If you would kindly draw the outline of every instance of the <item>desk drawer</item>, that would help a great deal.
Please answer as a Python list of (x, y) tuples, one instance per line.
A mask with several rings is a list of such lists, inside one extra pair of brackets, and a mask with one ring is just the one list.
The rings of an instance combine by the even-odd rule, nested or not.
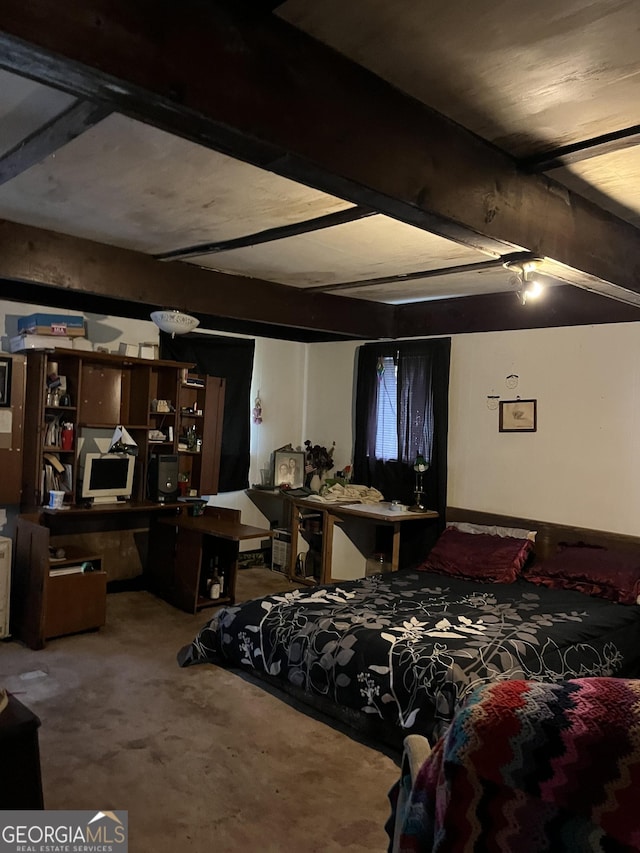
[(47, 638), (99, 628), (106, 623), (106, 572), (98, 571), (49, 577), (47, 582), (44, 635)]

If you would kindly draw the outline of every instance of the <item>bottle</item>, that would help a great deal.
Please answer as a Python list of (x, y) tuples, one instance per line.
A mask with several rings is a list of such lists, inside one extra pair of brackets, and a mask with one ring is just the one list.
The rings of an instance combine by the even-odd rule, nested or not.
[(74, 432), (72, 423), (64, 422), (62, 426), (61, 437), (61, 449), (64, 451), (71, 451), (73, 447), (73, 442)]
[(208, 590), (208, 594), (211, 599), (219, 599), (222, 593), (222, 585), (220, 576), (218, 570), (218, 558), (216, 557), (210, 561), (209, 578), (210, 578), (207, 584)]
[(383, 572), (390, 571), (391, 565), (386, 554), (382, 552), (376, 552), (366, 560), (365, 572), (365, 576), (376, 574)]
[(187, 431), (186, 441), (188, 450), (192, 452), (196, 452), (197, 437), (195, 427), (193, 424)]
[(213, 574), (209, 588), (209, 597), (213, 600), (220, 598), (221, 594), (221, 589), (220, 578), (217, 574)]

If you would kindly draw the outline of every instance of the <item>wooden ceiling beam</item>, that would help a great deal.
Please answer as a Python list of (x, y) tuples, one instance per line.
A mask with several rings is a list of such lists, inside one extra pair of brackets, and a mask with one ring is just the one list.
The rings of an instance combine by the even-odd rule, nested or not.
[(178, 308), (200, 317), (203, 328), (232, 331), (290, 340), (311, 341), (344, 339), (361, 340), (410, 337), (574, 325), (640, 321), (640, 309), (565, 285), (549, 288), (543, 301), (522, 306), (514, 293), (485, 295), (392, 306), (336, 296), (315, 294), (282, 285), (215, 272), (184, 263), (164, 264), (147, 255), (0, 219), (0, 278), (4, 298), (49, 303), (53, 306), (144, 319), (152, 309), (165, 306)]
[(518, 161), (522, 169), (528, 172), (537, 173), (549, 171), (589, 159), (640, 145), (640, 125), (635, 125), (630, 127), (604, 134), (594, 138), (574, 143), (536, 154)]
[(593, 292), (588, 292), (565, 284), (547, 288), (542, 299), (522, 305), (515, 292), (481, 295), (437, 300), (396, 306), (395, 335), (399, 338), (419, 336), (447, 335), (510, 330), (517, 330), (640, 321), (640, 307), (622, 303)]
[(50, 0), (4, 0), (0, 7), (0, 66), (88, 98), (95, 98), (134, 118), (454, 240), (494, 256), (525, 249), (612, 286), (640, 293), (640, 231), (544, 176), (525, 174), (509, 156), (273, 15), (250, 14), (245, 7), (190, 0), (177, 4), (143, 0), (82, 0), (64, 5)]
[(222, 241), (205, 243), (177, 249), (167, 252), (154, 255), (155, 259), (164, 261), (185, 259), (250, 247), (303, 234), (310, 233), (348, 223), (372, 216), (376, 212), (369, 209), (356, 206), (345, 210), (338, 211), (310, 219), (287, 224), (240, 237)]
[(239, 276), (233, 276), (185, 263), (164, 264), (145, 254), (7, 221), (0, 220), (0, 278), (63, 289), (76, 295), (78, 308), (82, 306), (84, 297), (102, 297), (145, 305), (151, 309), (170, 306), (194, 314), (280, 326), (283, 330), (282, 338), (287, 339), (286, 328), (321, 330), (353, 339), (392, 336), (393, 310), (390, 306), (322, 294), (310, 294), (280, 284)]
[(72, 140), (109, 115), (112, 111), (109, 107), (78, 99), (76, 102), (18, 143), (11, 149), (0, 156), (0, 186), (45, 159)]
[(496, 259), (433, 269), (396, 274), (362, 280), (355, 280), (323, 285), (315, 285), (305, 288), (305, 292), (322, 292), (326, 293), (401, 282), (419, 280), (454, 275), (463, 275), (502, 267), (509, 263), (522, 262), (534, 258), (530, 253), (515, 253)]

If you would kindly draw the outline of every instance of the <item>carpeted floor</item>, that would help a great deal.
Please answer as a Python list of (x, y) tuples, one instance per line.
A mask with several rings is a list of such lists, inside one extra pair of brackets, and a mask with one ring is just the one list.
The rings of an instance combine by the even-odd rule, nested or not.
[[(40, 740), (45, 806), (52, 809), (128, 809), (131, 853), (294, 851), (301, 853), (340, 851), (385, 851), (388, 840), (383, 828), (389, 812), (386, 794), (399, 773), (396, 759), (297, 709), (237, 674), (212, 665), (180, 669), (175, 662), (178, 649), (192, 639), (211, 611), (191, 617), (143, 591), (108, 595), (107, 625), (99, 631), (50, 641), (42, 652), (34, 652), (13, 641), (0, 644), (0, 686), (8, 689), (41, 718)], [(237, 597), (241, 600), (291, 587), (283, 577), (262, 567), (240, 571)]]

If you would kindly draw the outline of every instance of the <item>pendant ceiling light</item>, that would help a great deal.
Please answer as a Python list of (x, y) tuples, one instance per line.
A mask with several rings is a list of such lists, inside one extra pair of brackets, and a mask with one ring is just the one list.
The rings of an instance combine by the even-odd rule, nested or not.
[(152, 320), (158, 327), (162, 331), (169, 334), (173, 337), (177, 334), (185, 334), (196, 328), (199, 324), (199, 320), (196, 318), (177, 309), (163, 309), (151, 313), (150, 316)]

